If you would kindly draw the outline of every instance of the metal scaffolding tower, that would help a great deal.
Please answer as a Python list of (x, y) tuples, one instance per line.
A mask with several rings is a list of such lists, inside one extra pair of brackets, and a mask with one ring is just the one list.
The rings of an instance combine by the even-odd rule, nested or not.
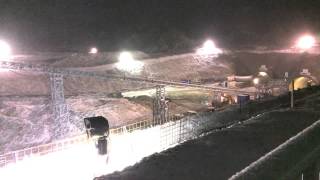
[(162, 124), (168, 121), (169, 114), (168, 103), (165, 98), (165, 87), (163, 86), (156, 86), (156, 92), (155, 97), (153, 101), (153, 125)]
[(223, 95), (223, 93), (219, 92), (215, 92), (214, 90), (213, 95), (213, 100), (217, 102), (221, 102), (221, 99)]
[(51, 94), (53, 110), (54, 117), (55, 121), (56, 121), (65, 122), (63, 123), (69, 122), (69, 110), (67, 105), (65, 101), (64, 92), (63, 79), (63, 75), (61, 74), (51, 73), (50, 76)]

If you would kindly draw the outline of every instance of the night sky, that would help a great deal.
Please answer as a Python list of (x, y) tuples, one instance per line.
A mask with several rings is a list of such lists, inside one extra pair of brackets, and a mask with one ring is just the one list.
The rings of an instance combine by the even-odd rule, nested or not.
[(212, 38), (217, 41), (220, 46), (227, 47), (243, 47), (255, 45), (266, 46), (285, 46), (299, 33), (310, 32), (316, 34), (320, 31), (320, 0), (315, 0), (0, 0), (0, 39), (5, 39), (14, 46), (16, 51), (85, 51), (91, 46), (97, 46), (104, 51), (127, 49), (136, 49), (151, 52), (185, 51), (191, 49), (207, 38)]

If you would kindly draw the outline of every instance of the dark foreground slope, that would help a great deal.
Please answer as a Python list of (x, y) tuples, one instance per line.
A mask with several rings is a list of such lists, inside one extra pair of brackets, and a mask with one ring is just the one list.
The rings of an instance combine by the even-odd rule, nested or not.
[[(100, 178), (106, 180), (115, 180), (119, 179), (124, 180), (133, 180), (152, 179), (156, 180), (169, 179), (176, 179), (181, 180), (190, 179), (215, 179), (220, 180), (227, 179), (259, 158), (315, 122), (320, 119), (320, 114), (316, 104), (320, 98), (317, 92), (310, 96), (309, 90), (308, 93), (300, 92), (299, 95), (301, 99), (299, 102), (299, 108), (294, 110), (285, 109), (272, 110), (250, 119), (234, 127), (211, 133), (208, 135), (192, 141), (186, 142), (176, 147), (155, 155), (146, 158), (140, 163), (128, 168), (121, 172), (117, 172)], [(303, 98), (307, 93), (309, 98)]]

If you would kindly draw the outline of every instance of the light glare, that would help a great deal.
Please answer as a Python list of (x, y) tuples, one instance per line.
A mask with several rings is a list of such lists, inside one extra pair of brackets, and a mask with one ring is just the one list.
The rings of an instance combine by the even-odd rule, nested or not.
[(94, 54), (98, 53), (98, 49), (94, 47), (92, 48), (91, 48), (89, 52), (90, 54)]
[(197, 49), (196, 53), (199, 55), (217, 55), (223, 52), (222, 51), (222, 50), (216, 47), (215, 43), (211, 40), (207, 40), (203, 45), (202, 47)]
[(309, 35), (305, 35), (305, 36), (300, 37), (297, 42), (296, 46), (298, 47), (296, 48), (299, 48), (303, 50), (306, 50), (311, 48), (315, 46), (316, 41), (314, 37)]
[(216, 48), (216, 47), (215, 43), (211, 40), (207, 40), (204, 44), (204, 46), (203, 47), (207, 49), (212, 49)]
[(9, 44), (4, 41), (0, 40), (0, 60), (6, 60), (10, 58), (11, 56), (11, 48)]
[(142, 62), (135, 60), (134, 59), (131, 53), (127, 52), (121, 52), (119, 56), (119, 61), (116, 65), (116, 68), (122, 71), (123, 71), (135, 74), (136, 73), (140, 73), (142, 71), (144, 64)]
[(134, 61), (134, 60), (131, 53), (127, 52), (124, 52), (120, 53), (119, 57), (119, 61), (122, 62), (127, 62)]
[(259, 80), (260, 82), (259, 78), (255, 78), (254, 77), (253, 82), (255, 85), (259, 84)]

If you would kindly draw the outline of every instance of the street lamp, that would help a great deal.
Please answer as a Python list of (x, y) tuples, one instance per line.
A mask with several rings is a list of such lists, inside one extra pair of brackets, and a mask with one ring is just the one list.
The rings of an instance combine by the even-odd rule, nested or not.
[(121, 52), (118, 58), (119, 62), (117, 63), (116, 64), (116, 68), (122, 71), (123, 71), (135, 74), (136, 73), (140, 73), (142, 70), (144, 65), (143, 62), (142, 62), (135, 60), (130, 52)]
[(11, 57), (11, 53), (12, 53), (10, 45), (6, 42), (2, 40), (0, 40), (0, 60), (6, 60), (10, 58)]

